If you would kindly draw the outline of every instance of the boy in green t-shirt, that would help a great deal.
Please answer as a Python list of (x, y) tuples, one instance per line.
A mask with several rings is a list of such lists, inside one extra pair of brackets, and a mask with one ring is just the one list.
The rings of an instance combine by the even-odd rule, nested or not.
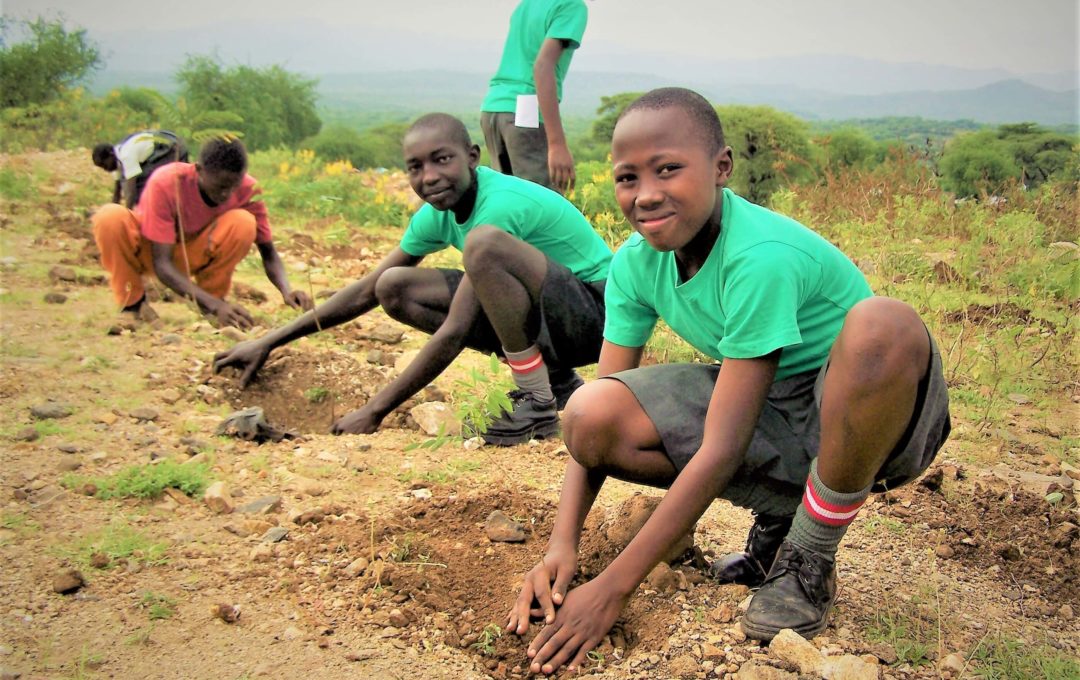
[[(734, 164), (715, 110), (704, 98), (688, 90), (667, 87), (639, 97), (621, 116), (614, 130), (612, 156), (617, 201), (636, 232), (613, 257), (606, 294), (607, 318), (597, 380), (578, 391), (565, 410), (565, 442), (571, 454), (554, 528), (543, 559), (529, 573), (510, 615), (506, 630), (525, 633), (531, 616), (543, 616), (547, 624), (528, 647), (532, 672), (552, 673), (565, 663), (575, 669), (606, 634), (636, 587), (718, 496), (756, 512), (746, 553), (729, 556), (711, 565), (717, 579), (760, 586), (741, 622), (747, 636), (767, 641), (785, 627), (809, 638), (823, 629), (835, 596), (835, 553), (842, 536), (872, 489), (891, 488), (916, 478), (931, 462), (949, 433), (948, 401), (938, 350), (916, 312), (905, 303), (873, 295), (861, 273), (839, 250), (802, 225), (741, 199), (724, 188)], [(656, 511), (622, 553), (599, 576), (569, 592), (582, 524), (607, 475), (669, 489)], [(659, 318), (718, 365), (678, 364), (639, 367), (644, 345)]]
[(527, 179), (564, 193), (575, 184), (575, 168), (562, 125), (559, 106), (562, 96), (562, 85), (574, 52), (580, 45), (586, 27), (588, 11), (583, 0), (521, 0), (513, 12), (500, 62), (481, 107), (481, 124), (492, 167), (504, 173)]
[[(467, 347), (504, 356), (519, 389), (513, 393), (513, 408), (492, 423), (483, 436), (490, 444), (507, 445), (555, 435), (559, 429), (558, 411), (582, 381), (572, 368), (595, 362), (601, 345), (604, 318), (603, 293), (611, 252), (581, 213), (563, 197), (539, 185), (477, 166), (480, 154), (460, 120), (446, 114), (426, 114), (411, 125), (403, 141), (406, 169), (413, 190), (428, 203), (414, 215), (400, 243), (372, 272), (335, 294), (321, 306), (261, 338), (239, 344), (215, 356), (214, 369), (239, 368), (243, 387), (250, 381), (274, 349), (293, 340), (359, 317), (379, 304), (394, 319), (433, 335), (411, 364), (363, 407), (344, 416), (332, 426), (335, 433), (374, 433), (386, 415), (434, 379)], [(418, 268), (425, 256), (450, 246), (462, 251), (464, 270)]]

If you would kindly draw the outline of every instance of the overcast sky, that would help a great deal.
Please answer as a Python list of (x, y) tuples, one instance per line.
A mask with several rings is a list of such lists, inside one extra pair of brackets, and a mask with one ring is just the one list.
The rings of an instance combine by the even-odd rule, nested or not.
[[(750, 2), (724, 2), (720, 0), (598, 0), (589, 3), (590, 18), (584, 44), (596, 46), (596, 55), (618, 53), (701, 56), (748, 59), (822, 54), (855, 56), (892, 62), (918, 62), (979, 69), (998, 68), (1018, 73), (1075, 71), (1078, 67), (1078, 0), (757, 0)], [(22, 18), (59, 11), (72, 23), (90, 29), (91, 35), (115, 37), (127, 31), (195, 31), (203, 27), (233, 23), (242, 34), (244, 22), (254, 17), (261, 24), (326, 26), (328, 31), (354, 30), (360, 35), (380, 34), (401, 37), (400, 51), (413, 62), (427, 60), (438, 68), (456, 68), (440, 61), (440, 46), (450, 41), (472, 41), (472, 51), (455, 53), (463, 68), (474, 68), (485, 59), (498, 58), (508, 18), (517, 0), (304, 0), (184, 0), (175, 3), (156, 0), (0, 0), (4, 15)], [(583, 48), (576, 58), (576, 68), (589, 68), (589, 50)], [(306, 40), (302, 48), (314, 55), (321, 49), (317, 40)], [(232, 55), (227, 45), (219, 45), (222, 56), (243, 60), (243, 55)]]

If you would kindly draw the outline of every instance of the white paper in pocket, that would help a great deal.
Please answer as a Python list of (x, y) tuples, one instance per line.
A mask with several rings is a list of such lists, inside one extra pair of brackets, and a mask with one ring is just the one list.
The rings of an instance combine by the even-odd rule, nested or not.
[(522, 94), (517, 96), (515, 114), (515, 126), (525, 128), (539, 128), (539, 115), (538, 100), (536, 94)]

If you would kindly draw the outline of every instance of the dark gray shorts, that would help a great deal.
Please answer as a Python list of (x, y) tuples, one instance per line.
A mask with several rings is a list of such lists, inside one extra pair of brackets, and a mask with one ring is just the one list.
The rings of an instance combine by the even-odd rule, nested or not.
[(545, 130), (542, 124), (537, 128), (527, 128), (517, 127), (514, 123), (515, 113), (503, 113), (481, 112), (481, 125), (492, 168), (500, 172), (529, 180), (551, 189), (548, 165), (548, 149)]
[[(819, 370), (795, 375), (773, 384), (744, 460), (721, 498), (760, 513), (787, 515), (794, 513), (800, 502), (812, 459), (817, 456), (820, 439), (820, 403), (828, 365), (828, 360)], [(625, 384), (632, 392), (659, 432), (665, 452), (679, 471), (685, 467), (702, 443), (705, 417), (719, 371), (719, 365), (697, 364), (669, 364), (644, 367), (607, 376)], [(873, 490), (880, 491), (895, 488), (918, 477), (932, 462), (951, 430), (947, 391), (938, 347), (931, 336), (931, 362), (926, 377), (920, 382), (914, 415), (906, 431), (878, 474)]]
[[(545, 361), (550, 367), (573, 368), (595, 363), (598, 359), (602, 343), (605, 317), (604, 292), (606, 280), (586, 283), (577, 278), (566, 266), (547, 258), (548, 266), (541, 293), (537, 342)], [(466, 338), (466, 346), (487, 354), (494, 353), (501, 357), (503, 353), (501, 342), (486, 316), (481, 314)], [(453, 297), (464, 275), (462, 270), (441, 268)]]

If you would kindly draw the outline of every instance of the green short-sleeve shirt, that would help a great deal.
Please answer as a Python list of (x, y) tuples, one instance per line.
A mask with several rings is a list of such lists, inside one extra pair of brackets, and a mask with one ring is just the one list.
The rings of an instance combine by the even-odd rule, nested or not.
[(660, 318), (697, 350), (714, 359), (760, 357), (782, 348), (776, 380), (821, 368), (851, 306), (873, 294), (862, 273), (838, 248), (800, 223), (747, 201), (724, 189), (721, 232), (702, 268), (689, 280), (681, 282), (674, 252), (661, 253), (654, 249), (637, 233), (621, 246), (612, 261), (606, 293), (605, 340), (624, 346), (643, 347)]
[(566, 41), (568, 45), (557, 62), (555, 71), (558, 100), (562, 100), (562, 85), (575, 49), (580, 46), (587, 22), (587, 9), (584, 0), (522, 0), (511, 16), (509, 29), (498, 69), (489, 84), (489, 89), (481, 107), (482, 111), (495, 113), (515, 111), (518, 95), (536, 93), (533, 71), (534, 63), (545, 39), (551, 38)]
[(412, 218), (400, 242), (401, 249), (412, 256), (423, 256), (451, 246), (461, 251), (468, 231), (481, 224), (494, 226), (534, 246), (553, 260), (567, 267), (573, 274), (586, 283), (602, 280), (607, 276), (612, 254), (607, 245), (577, 208), (558, 193), (532, 182), (480, 166), (477, 170), (478, 191), (473, 211), (464, 223), (458, 223), (453, 212), (436, 210), (429, 204), (423, 206)]

